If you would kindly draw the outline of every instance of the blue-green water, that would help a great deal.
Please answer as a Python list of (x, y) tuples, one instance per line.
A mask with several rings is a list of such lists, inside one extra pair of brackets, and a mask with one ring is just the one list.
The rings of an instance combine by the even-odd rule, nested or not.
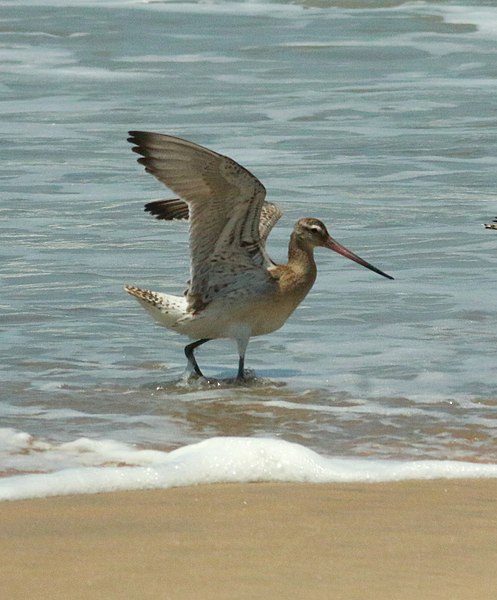
[[(488, 2), (244, 2), (34, 1), (2, 2), (0, 37), (0, 110), (2, 126), (1, 217), (1, 351), (0, 427), (29, 433), (33, 439), (55, 445), (83, 438), (118, 440), (146, 448), (168, 449), (216, 436), (267, 437), (297, 442), (328, 456), (410, 459), (425, 458), (497, 462), (496, 275), (497, 234), (481, 226), (497, 215), (497, 8)], [(187, 138), (233, 157), (264, 181), (270, 200), (279, 203), (286, 213), (269, 239), (270, 255), (282, 261), (293, 222), (302, 215), (322, 218), (335, 238), (395, 278), (390, 282), (333, 254), (318, 252), (319, 275), (314, 290), (282, 330), (250, 342), (246, 363), (260, 378), (249, 387), (186, 385), (183, 381), (185, 340), (156, 326), (135, 302), (121, 291), (124, 283), (180, 294), (188, 275), (187, 229), (182, 223), (159, 223), (142, 212), (144, 202), (171, 194), (138, 166), (126, 140), (128, 129), (152, 130)], [(236, 372), (236, 351), (229, 342), (217, 341), (198, 349), (199, 362), (212, 377), (228, 377)], [(9, 462), (19, 449), (6, 443), (4, 471), (57, 469), (57, 462)]]

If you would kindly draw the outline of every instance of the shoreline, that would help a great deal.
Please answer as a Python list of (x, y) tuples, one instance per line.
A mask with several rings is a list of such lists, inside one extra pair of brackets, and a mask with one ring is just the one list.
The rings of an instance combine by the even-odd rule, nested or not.
[(67, 599), (121, 599), (125, 598), (187, 600), (262, 599), (431, 600), (495, 599), (497, 587), (497, 480), (461, 479), (380, 483), (342, 484), (294, 484), (280, 483), (218, 484), (156, 490), (119, 492), (10, 501), (0, 503), (1, 587), (6, 598)]

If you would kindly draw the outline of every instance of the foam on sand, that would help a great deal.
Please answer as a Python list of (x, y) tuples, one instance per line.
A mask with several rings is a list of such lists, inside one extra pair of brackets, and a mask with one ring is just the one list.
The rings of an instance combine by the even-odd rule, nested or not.
[[(497, 464), (480, 464), (458, 461), (439, 461), (435, 460), (403, 461), (325, 457), (301, 445), (281, 440), (239, 437), (216, 437), (168, 452), (136, 450), (132, 446), (112, 441), (77, 440), (68, 444), (39, 448), (37, 452), (50, 452), (59, 456), (72, 455), (72, 460), (79, 455), (80, 464), (46, 473), (16, 475), (0, 479), (0, 500), (9, 500), (71, 494), (86, 494), (111, 491), (162, 488), (226, 482), (294, 482), (321, 483), (344, 482), (383, 482), (419, 479), (454, 478), (497, 478)], [(21, 451), (23, 443), (34, 444), (27, 434), (11, 432), (15, 438), (11, 445)]]

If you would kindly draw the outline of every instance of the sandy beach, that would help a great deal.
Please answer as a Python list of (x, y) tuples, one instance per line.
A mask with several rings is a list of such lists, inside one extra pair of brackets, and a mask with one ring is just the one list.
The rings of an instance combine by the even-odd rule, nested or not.
[(190, 487), (155, 491), (125, 492), (5, 502), (0, 504), (0, 585), (3, 599), (169, 599), (173, 600), (282, 599), (466, 600), (470, 598), (495, 600), (497, 593), (497, 480), (439, 480), (382, 484), (311, 485), (301, 484), (234, 484)]

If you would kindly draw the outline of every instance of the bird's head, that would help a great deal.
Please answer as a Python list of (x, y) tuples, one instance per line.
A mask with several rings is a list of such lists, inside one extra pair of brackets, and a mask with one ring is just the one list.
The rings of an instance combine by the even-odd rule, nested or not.
[(393, 279), (393, 277), (381, 271), (339, 243), (330, 236), (325, 225), (320, 220), (313, 218), (302, 218), (297, 221), (294, 228), (293, 234), (301, 247), (311, 250), (317, 247), (324, 247), (334, 251), (367, 268), (389, 279)]
[(318, 246), (325, 246), (330, 236), (324, 224), (320, 220), (313, 218), (302, 218), (295, 223), (294, 234), (302, 246), (307, 246), (311, 248), (314, 248)]

